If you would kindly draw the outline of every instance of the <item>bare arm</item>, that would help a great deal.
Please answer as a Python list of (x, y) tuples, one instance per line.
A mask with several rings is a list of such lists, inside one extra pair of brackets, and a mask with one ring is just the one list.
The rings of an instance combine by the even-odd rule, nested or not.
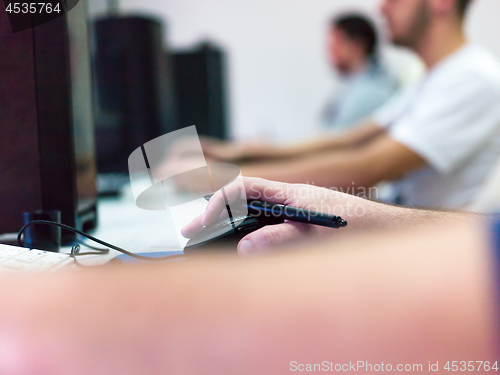
[[(388, 366), (410, 365), (413, 372), (427, 373), (429, 363), (439, 362), (439, 374), (447, 361), (493, 360), (495, 347), (495, 295), (493, 289), (493, 272), (486, 231), (480, 222), (468, 223), (429, 230), (356, 236), (354, 240), (309, 245), (308, 252), (300, 252), (254, 261), (239, 261), (220, 258), (160, 266), (115, 268), (51, 276), (15, 277), (1, 276), (0, 291), (0, 373), (5, 374), (82, 374), (115, 373), (125, 374), (182, 373), (268, 374), (287, 373), (299, 364), (347, 364), (351, 361)], [(357, 367), (359, 373), (369, 372)]]
[(295, 244), (301, 241), (310, 241), (311, 237), (323, 236), (327, 237), (340, 235), (361, 229), (400, 229), (415, 227), (426, 224), (439, 226), (442, 222), (461, 221), (477, 218), (477, 214), (457, 211), (442, 211), (415, 209), (388, 205), (327, 189), (309, 185), (289, 184), (265, 180), (257, 178), (243, 178), (235, 181), (225, 188), (226, 199), (220, 190), (211, 198), (205, 213), (183, 228), (182, 234), (188, 238), (192, 237), (204, 227), (214, 223), (226, 208), (226, 202), (234, 203), (239, 200), (256, 199), (323, 213), (342, 216), (348, 223), (348, 227), (342, 230), (327, 228), (295, 222), (287, 222), (277, 225), (267, 226), (249, 234), (240, 241), (238, 251), (241, 256), (254, 256), (273, 251), (279, 246), (290, 243)]
[(348, 188), (357, 187), (368, 187), (384, 180), (399, 178), (405, 174), (426, 164), (425, 160), (405, 146), (395, 141), (388, 134), (383, 133), (368, 143), (357, 148), (342, 150), (329, 151), (301, 158), (284, 161), (251, 164), (242, 166), (242, 172), (244, 176), (257, 177), (291, 183), (309, 183), (330, 188), (335, 187), (344, 191)]
[(234, 161), (262, 159), (277, 159), (290, 158), (312, 154), (326, 150), (336, 150), (356, 147), (360, 145), (379, 134), (383, 130), (378, 126), (369, 120), (362, 125), (353, 130), (342, 134), (329, 136), (328, 135), (286, 145), (280, 145), (269, 143), (250, 143), (240, 142), (224, 143), (205, 140), (202, 144), (205, 155), (210, 158), (217, 160), (228, 161)]

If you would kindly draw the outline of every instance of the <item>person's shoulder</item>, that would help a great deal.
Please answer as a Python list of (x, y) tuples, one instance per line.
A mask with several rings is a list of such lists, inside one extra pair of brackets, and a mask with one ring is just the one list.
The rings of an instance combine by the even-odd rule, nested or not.
[(396, 77), (394, 73), (390, 71), (390, 69), (383, 62), (377, 61), (376, 62), (372, 62), (367, 69), (367, 76), (375, 79), (380, 78), (387, 79), (387, 78), (391, 79), (395, 79)]
[(482, 83), (493, 88), (500, 90), (500, 59), (487, 49), (479, 45), (469, 44), (459, 51), (456, 59), (455, 66), (460, 74), (465, 78), (476, 79), (482, 81)]
[(439, 88), (445, 91), (454, 91), (459, 86), (464, 90), (467, 88), (472, 89), (477, 93), (479, 92), (485, 95), (491, 95), (500, 96), (500, 60), (491, 52), (485, 48), (478, 45), (468, 44), (448, 58), (428, 73), (427, 81), (428, 81), (427, 89), (432, 90)]
[(463, 47), (461, 52), (461, 56), (467, 59), (479, 62), (486, 62), (490, 64), (495, 64), (500, 66), (500, 61), (498, 57), (494, 53), (488, 49), (478, 44), (470, 43)]
[(465, 51), (463, 52), (467, 52), (464, 55), (467, 62), (468, 60), (471, 70), (477, 72), (481, 72), (485, 76), (489, 76), (492, 78), (496, 78), (500, 77), (500, 59), (489, 50), (479, 45), (469, 45)]
[(382, 87), (389, 88), (393, 90), (397, 89), (399, 85), (398, 79), (394, 73), (389, 70), (386, 66), (381, 63), (373, 63), (369, 68), (365, 76), (365, 82), (369, 85), (377, 87)]

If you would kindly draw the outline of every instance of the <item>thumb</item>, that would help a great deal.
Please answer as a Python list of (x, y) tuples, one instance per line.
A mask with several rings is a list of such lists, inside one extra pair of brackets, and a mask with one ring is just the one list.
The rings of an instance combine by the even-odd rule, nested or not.
[(238, 252), (241, 257), (249, 257), (261, 255), (272, 251), (273, 248), (294, 241), (296, 241), (311, 231), (311, 225), (297, 222), (284, 222), (286, 223), (266, 226), (244, 237), (238, 244)]

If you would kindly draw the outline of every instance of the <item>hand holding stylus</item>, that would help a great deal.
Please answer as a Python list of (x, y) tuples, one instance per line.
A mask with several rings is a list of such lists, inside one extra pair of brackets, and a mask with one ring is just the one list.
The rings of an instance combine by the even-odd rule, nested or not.
[(302, 212), (313, 211), (321, 217), (333, 217), (338, 215), (338, 224), (330, 227), (314, 225), (307, 223), (288, 220), (284, 223), (265, 227), (249, 234), (240, 241), (238, 251), (242, 256), (256, 255), (260, 254), (278, 246), (301, 239), (306, 235), (333, 234), (338, 231), (334, 227), (343, 227), (347, 221), (350, 226), (362, 226), (362, 217), (358, 217), (355, 213), (369, 212), (373, 202), (334, 191), (309, 185), (292, 185), (255, 178), (241, 178), (213, 195), (210, 199), (205, 213), (183, 228), (182, 233), (186, 238), (191, 238), (204, 227), (214, 223), (227, 208), (227, 205), (239, 200), (243, 202), (254, 200), (263, 201), (270, 204), (281, 205), (296, 209)]

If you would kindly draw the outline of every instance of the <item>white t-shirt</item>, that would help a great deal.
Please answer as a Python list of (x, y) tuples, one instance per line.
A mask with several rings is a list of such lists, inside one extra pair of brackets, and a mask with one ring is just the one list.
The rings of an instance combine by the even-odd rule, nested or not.
[(394, 185), (394, 191), (399, 203), (413, 206), (455, 208), (465, 209), (470, 208), (483, 188), (500, 156), (500, 64), (490, 52), (478, 46), (468, 44), (447, 58), (434, 68), (416, 85), (408, 89), (374, 114), (374, 122), (385, 127), (393, 139), (413, 150), (428, 162), (427, 166), (408, 174)]

